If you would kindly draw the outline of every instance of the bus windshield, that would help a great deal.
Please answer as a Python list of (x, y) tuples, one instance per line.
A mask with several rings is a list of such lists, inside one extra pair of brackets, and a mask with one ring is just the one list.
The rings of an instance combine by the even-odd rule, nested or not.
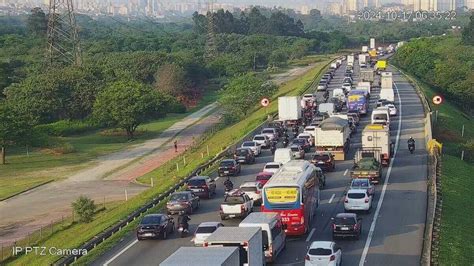
[(284, 209), (298, 207), (300, 202), (299, 197), (299, 187), (269, 187), (265, 189), (265, 197), (266, 201), (271, 208), (280, 209), (278, 208)]

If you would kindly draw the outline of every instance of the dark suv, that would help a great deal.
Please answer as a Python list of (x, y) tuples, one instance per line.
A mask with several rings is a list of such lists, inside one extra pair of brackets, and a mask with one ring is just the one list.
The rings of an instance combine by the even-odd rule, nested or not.
[(359, 240), (361, 234), (362, 228), (362, 218), (358, 218), (355, 213), (340, 213), (336, 215), (336, 217), (331, 219), (332, 221), (332, 231), (333, 239), (340, 237), (354, 237)]
[(317, 152), (312, 156), (311, 163), (313, 164), (318, 167), (319, 167), (324, 171), (334, 171), (335, 169), (335, 164), (334, 155), (328, 152)]
[(252, 151), (248, 148), (237, 148), (235, 152), (234, 153), (234, 158), (237, 162), (242, 163), (251, 164), (255, 163), (255, 157)]
[(167, 215), (163, 214), (148, 214), (143, 217), (139, 224), (137, 228), (136, 234), (139, 241), (143, 240), (147, 238), (159, 238), (166, 239), (169, 234), (173, 233), (175, 228), (173, 218)]
[(212, 197), (212, 195), (215, 195), (216, 185), (215, 181), (211, 178), (208, 176), (195, 176), (188, 180), (187, 184), (187, 188), (193, 192), (193, 193), (202, 198), (208, 198), (208, 199)]
[(241, 166), (236, 160), (232, 159), (225, 159), (220, 162), (218, 170), (218, 174), (220, 177), (225, 176), (234, 176), (240, 173), (241, 169)]
[(183, 212), (187, 214), (192, 214), (194, 210), (199, 208), (200, 202), (199, 197), (195, 195), (192, 191), (179, 191), (181, 192), (176, 192), (171, 195), (169, 200), (167, 203), (166, 207), (168, 214), (178, 214)]

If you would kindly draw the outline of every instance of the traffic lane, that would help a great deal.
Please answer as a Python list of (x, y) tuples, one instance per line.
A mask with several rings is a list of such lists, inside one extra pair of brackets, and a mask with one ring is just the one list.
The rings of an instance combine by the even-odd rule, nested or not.
[[(396, 161), (394, 161), (394, 170), (389, 183), (389, 188), (386, 194), (386, 200), (380, 213), (378, 221), (366, 260), (366, 265), (379, 265), (383, 263), (387, 265), (419, 265), (422, 251), (424, 227), (426, 218), (427, 180), (427, 155), (424, 145), (424, 113), (421, 102), (413, 88), (400, 73), (394, 72), (394, 78), (402, 103), (402, 129), (400, 137), (400, 144)], [(410, 154), (407, 148), (407, 140), (412, 135), (418, 144), (415, 154)], [(392, 261), (387, 261), (386, 257), (393, 257)]]

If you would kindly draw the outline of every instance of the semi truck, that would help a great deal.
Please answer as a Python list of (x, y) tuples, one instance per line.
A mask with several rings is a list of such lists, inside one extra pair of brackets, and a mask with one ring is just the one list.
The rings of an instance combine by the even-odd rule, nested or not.
[(381, 75), (381, 89), (380, 93), (379, 98), (394, 102), (394, 94), (393, 85), (392, 72), (382, 72)]
[(319, 127), (316, 128), (316, 132), (315, 145), (317, 151), (329, 151), (335, 156), (335, 160), (345, 160), (345, 156), (349, 148), (351, 130), (347, 120), (337, 117), (331, 117), (322, 121)]
[(376, 124), (368, 124), (362, 132), (362, 149), (370, 150), (371, 149), (380, 149), (380, 156), (381, 162), (383, 166), (388, 166), (389, 163), (393, 154), (394, 144), (391, 140), (390, 131), (388, 127), (382, 125)]
[(382, 171), (382, 167), (380, 153), (380, 149), (361, 149), (356, 152), (354, 160), (354, 164), (351, 171), (351, 178), (355, 179), (356, 178), (367, 178), (373, 183), (379, 183), (381, 179)]
[(237, 247), (239, 251), (240, 263), (239, 265), (249, 266), (258, 265), (265, 265), (265, 261), (264, 248), (262, 236), (262, 229), (259, 227), (220, 227), (210, 235), (204, 242), (204, 246), (209, 248), (220, 247)]
[(367, 67), (367, 59), (368, 55), (366, 54), (360, 54), (359, 57), (359, 66), (362, 67)]
[(279, 119), (277, 120), (284, 121), (286, 125), (290, 125), (299, 124), (300, 121), (302, 117), (301, 98), (300, 96), (286, 96), (284, 97), (279, 97), (278, 100), (278, 111)]
[(203, 266), (227, 266), (244, 265), (241, 261), (238, 247), (216, 247), (212, 248), (198, 247), (181, 247), (177, 250), (165, 260), (158, 265), (163, 266), (180, 266), (184, 265)]

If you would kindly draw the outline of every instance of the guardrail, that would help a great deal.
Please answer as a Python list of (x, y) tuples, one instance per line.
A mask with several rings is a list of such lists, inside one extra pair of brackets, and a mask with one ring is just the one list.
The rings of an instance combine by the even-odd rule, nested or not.
[[(190, 175), (180, 181), (165, 192), (159, 195), (151, 201), (129, 215), (124, 219), (91, 239), (79, 248), (89, 252), (102, 242), (123, 229), (130, 223), (160, 203), (173, 193), (177, 191), (191, 178), (202, 173), (204, 171), (211, 167), (222, 158), (226, 157), (231, 152), (244, 141), (258, 132), (269, 122), (268, 118), (254, 129), (238, 140), (234, 144), (230, 145), (219, 153), (212, 159), (192, 171)], [(70, 265), (83, 255), (79, 254), (77, 255), (72, 255), (64, 257), (55, 262), (54, 265)], [(309, 84), (302, 89), (299, 93), (303, 93), (314, 87), (317, 79), (328, 67), (334, 60), (333, 60), (321, 68), (316, 75), (315, 79)], [(269, 117), (275, 118), (277, 114), (276, 112), (269, 114)]]

